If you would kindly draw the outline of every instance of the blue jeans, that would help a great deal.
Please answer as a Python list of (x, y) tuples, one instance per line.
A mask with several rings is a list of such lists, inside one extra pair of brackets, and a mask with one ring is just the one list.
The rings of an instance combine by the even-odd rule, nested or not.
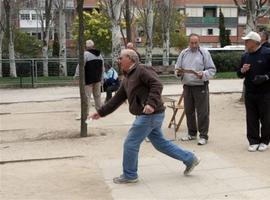
[(182, 149), (170, 141), (164, 138), (161, 128), (164, 117), (164, 112), (156, 114), (148, 115), (143, 115), (137, 116), (133, 124), (128, 133), (128, 135), (124, 143), (123, 162), (123, 173), (125, 178), (130, 179), (134, 179), (138, 177), (137, 171), (138, 165), (138, 155), (140, 146), (143, 141), (147, 137), (155, 148), (159, 151), (173, 158), (184, 162), (185, 165), (190, 165), (194, 158), (194, 154), (191, 152)]

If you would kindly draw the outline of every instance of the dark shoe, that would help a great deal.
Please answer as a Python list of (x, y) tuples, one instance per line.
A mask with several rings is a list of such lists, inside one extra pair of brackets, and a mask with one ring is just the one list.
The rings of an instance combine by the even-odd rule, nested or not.
[(193, 170), (200, 162), (200, 161), (195, 155), (194, 158), (191, 164), (186, 166), (186, 168), (184, 172), (184, 176), (185, 174), (186, 176), (190, 174)]
[(132, 179), (127, 179), (122, 175), (121, 175), (118, 177), (113, 178), (113, 182), (116, 184), (121, 184), (134, 183), (138, 182), (138, 178)]

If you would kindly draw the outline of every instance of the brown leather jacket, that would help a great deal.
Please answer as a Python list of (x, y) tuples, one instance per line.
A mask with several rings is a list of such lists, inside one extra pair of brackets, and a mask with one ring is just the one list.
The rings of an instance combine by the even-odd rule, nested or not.
[(140, 115), (144, 114), (143, 111), (144, 106), (148, 104), (148, 105), (152, 106), (155, 110), (152, 114), (164, 112), (165, 108), (161, 96), (162, 91), (163, 87), (159, 80), (157, 75), (152, 67), (141, 66), (136, 64), (131, 70), (126, 73), (124, 78), (119, 89), (112, 99), (109, 100), (108, 103), (101, 107), (98, 111), (99, 115), (103, 117), (111, 113), (115, 110), (127, 99), (128, 99), (130, 113), (134, 115)]

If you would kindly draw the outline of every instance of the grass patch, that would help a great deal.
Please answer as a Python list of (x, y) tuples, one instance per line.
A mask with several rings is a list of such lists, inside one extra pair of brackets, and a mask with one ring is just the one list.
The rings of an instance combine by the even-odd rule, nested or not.
[(215, 79), (234, 79), (238, 78), (236, 72), (218, 72), (217, 74), (216, 72)]

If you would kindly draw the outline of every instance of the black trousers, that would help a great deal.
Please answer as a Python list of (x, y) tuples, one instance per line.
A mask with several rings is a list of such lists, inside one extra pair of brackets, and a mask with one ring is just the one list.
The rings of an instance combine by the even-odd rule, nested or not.
[(200, 138), (208, 139), (209, 121), (209, 93), (208, 84), (204, 84), (206, 85), (198, 86), (190, 86), (184, 85), (184, 109), (186, 114), (186, 118), (188, 130), (188, 134), (192, 136), (196, 136), (198, 131), (199, 131), (200, 135), (199, 134)]
[(266, 94), (258, 94), (246, 93), (245, 96), (246, 117), (247, 133), (247, 138), (248, 140), (250, 145), (255, 144), (263, 143), (268, 145), (270, 140), (270, 93)]

